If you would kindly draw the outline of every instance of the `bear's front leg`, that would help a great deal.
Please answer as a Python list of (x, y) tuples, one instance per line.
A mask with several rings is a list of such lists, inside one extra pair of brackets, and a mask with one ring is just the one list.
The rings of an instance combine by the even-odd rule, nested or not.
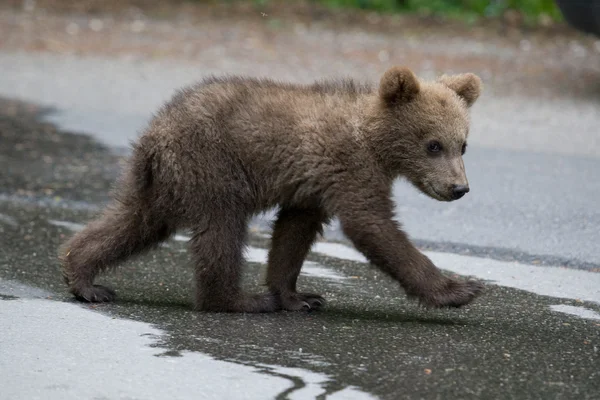
[(353, 195), (349, 193), (336, 208), (344, 232), (354, 244), (356, 248), (366, 256), (370, 262), (385, 272), (400, 283), (409, 297), (417, 298), (422, 304), (432, 307), (459, 307), (469, 303), (483, 290), (483, 284), (479, 281), (466, 281), (456, 280), (443, 275), (439, 269), (409, 241), (407, 236), (393, 219), (393, 205), (389, 197), (382, 194), (378, 196), (372, 192), (359, 197), (360, 191), (356, 191)]

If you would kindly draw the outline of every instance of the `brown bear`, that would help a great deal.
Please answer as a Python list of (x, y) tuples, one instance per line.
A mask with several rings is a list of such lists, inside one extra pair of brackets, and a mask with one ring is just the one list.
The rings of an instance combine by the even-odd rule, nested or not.
[[(61, 258), (69, 291), (82, 301), (98, 302), (114, 300), (113, 290), (93, 283), (97, 274), (169, 238), (179, 227), (193, 231), (189, 245), (195, 269), (195, 305), (198, 310), (232, 312), (264, 312), (318, 308), (325, 303), (320, 295), (297, 292), (296, 282), (304, 260), (324, 223), (337, 216), (344, 233), (368, 260), (401, 284), (407, 295), (433, 307), (458, 307), (469, 303), (484, 288), (480, 281), (461, 281), (444, 276), (425, 255), (415, 248), (395, 221), (391, 189), (394, 178), (404, 177), (431, 198), (443, 201), (457, 200), (469, 191), (463, 160), (469, 129), (468, 109), (480, 95), (482, 81), (473, 74), (443, 76), (432, 82), (421, 81), (406, 67), (392, 67), (383, 74), (378, 87), (349, 80), (326, 80), (307, 85), (281, 83), (266, 79), (235, 77), (213, 77), (181, 90), (158, 112), (133, 148), (129, 163), (116, 189), (114, 203), (65, 244)], [(278, 206), (268, 259), (267, 294), (244, 294), (240, 287), (247, 223), (254, 214)]]

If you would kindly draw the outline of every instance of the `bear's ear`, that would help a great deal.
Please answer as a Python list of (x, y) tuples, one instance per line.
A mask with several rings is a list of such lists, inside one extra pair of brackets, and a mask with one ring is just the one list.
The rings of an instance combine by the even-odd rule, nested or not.
[(420, 86), (417, 78), (411, 70), (405, 67), (392, 67), (385, 72), (380, 80), (379, 93), (380, 97), (388, 104), (394, 104), (400, 102), (407, 102), (413, 99), (420, 91)]
[(450, 76), (446, 75), (439, 78), (438, 81), (456, 92), (466, 103), (468, 107), (471, 107), (479, 97), (482, 89), (482, 81), (476, 74), (469, 73)]

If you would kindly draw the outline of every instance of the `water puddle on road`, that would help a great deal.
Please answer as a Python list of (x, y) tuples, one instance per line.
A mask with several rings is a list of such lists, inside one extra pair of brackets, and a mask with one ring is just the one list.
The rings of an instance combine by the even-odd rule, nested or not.
[[(157, 345), (157, 339), (166, 333), (146, 323), (112, 317), (89, 311), (78, 305), (48, 300), (16, 298), (16, 301), (0, 302), (0, 344), (4, 343), (0, 365), (4, 380), (3, 395), (7, 398), (36, 398), (41, 392), (46, 399), (114, 398), (134, 398), (155, 399), (178, 398), (267, 399), (313, 399), (326, 394), (328, 399), (375, 399), (370, 395), (351, 386), (328, 393), (329, 376), (307, 370), (264, 364), (250, 365), (219, 360), (197, 352), (188, 351), (176, 352), (177, 357), (157, 356), (174, 353)], [(19, 360), (19, 368), (7, 364)]]
[(573, 306), (561, 304), (559, 305), (551, 305), (550, 308), (554, 311), (577, 316), (581, 318), (593, 320), (600, 320), (600, 313), (583, 307)]

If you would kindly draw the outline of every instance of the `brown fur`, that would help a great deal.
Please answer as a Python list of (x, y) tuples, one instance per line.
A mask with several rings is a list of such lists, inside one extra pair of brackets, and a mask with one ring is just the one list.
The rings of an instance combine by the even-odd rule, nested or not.
[[(445, 278), (427, 257), (417, 250), (393, 219), (392, 180), (401, 175), (434, 199), (448, 201), (456, 198), (456, 185), (468, 189), (462, 157), (469, 127), (468, 108), (479, 96), (482, 82), (473, 74), (444, 77), (434, 82), (420, 82), (408, 68), (393, 67), (383, 75), (378, 89), (349, 80), (320, 82), (310, 85), (295, 85), (242, 77), (212, 78), (182, 90), (159, 111), (133, 149), (130, 164), (118, 186), (114, 204), (66, 243), (63, 254), (64, 276), (72, 294), (84, 301), (109, 301), (115, 297), (112, 289), (92, 284), (98, 273), (167, 239), (178, 228), (190, 228), (193, 233), (190, 243), (196, 278), (196, 308), (205, 311), (262, 312), (320, 307), (325, 302), (319, 295), (298, 293), (295, 284), (304, 260), (323, 224), (333, 217), (339, 217), (344, 232), (356, 247), (375, 265), (399, 282), (408, 295), (431, 307), (467, 305), (482, 289), (482, 283)], [(275, 206), (280, 208), (274, 227), (267, 274), (268, 293), (257, 295), (244, 294), (239, 287), (247, 223), (251, 215)], [(433, 152), (431, 142), (437, 141), (441, 151)]]

